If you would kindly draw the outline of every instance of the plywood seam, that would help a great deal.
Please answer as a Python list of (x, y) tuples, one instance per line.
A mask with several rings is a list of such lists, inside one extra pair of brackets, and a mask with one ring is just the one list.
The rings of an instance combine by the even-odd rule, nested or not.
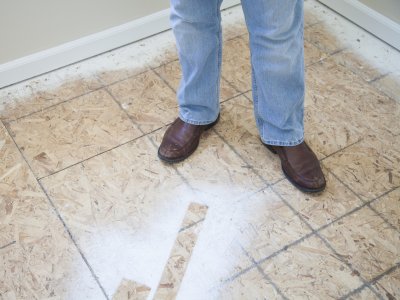
[[(109, 298), (104, 288), (101, 284), (98, 277), (89, 263), (72, 234), (72, 233), (64, 220), (57, 209), (47, 192), (39, 180), (34, 176), (36, 181), (51, 207), (54, 213), (62, 224), (69, 237), (73, 243), (85, 264), (88, 268), (93, 278), (102, 292), (106, 299), (109, 300)], [(7, 132), (13, 142), (19, 153), (25, 162), (29, 169), (32, 174), (34, 174), (32, 169), (15, 140), (11, 134), (8, 127), (1, 121)]]

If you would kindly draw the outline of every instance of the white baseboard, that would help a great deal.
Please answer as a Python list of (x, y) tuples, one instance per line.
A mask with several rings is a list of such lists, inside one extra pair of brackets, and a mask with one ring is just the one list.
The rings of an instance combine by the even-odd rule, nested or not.
[(237, 5), (241, 3), (240, 0), (223, 0), (221, 7), (222, 10)]
[[(42, 51), (0, 65), (0, 88), (22, 81), (27, 79), (73, 63), (136, 41), (163, 31), (170, 29), (169, 14), (169, 9), (164, 10), (125, 24), (111, 28), (101, 32), (97, 33)], [(225, 0), (221, 8), (224, 9), (239, 4), (240, 0)]]
[(359, 1), (355, 0), (318, 0), (345, 17), (384, 41), (399, 50), (400, 50), (400, 25), (387, 17), (381, 14)]

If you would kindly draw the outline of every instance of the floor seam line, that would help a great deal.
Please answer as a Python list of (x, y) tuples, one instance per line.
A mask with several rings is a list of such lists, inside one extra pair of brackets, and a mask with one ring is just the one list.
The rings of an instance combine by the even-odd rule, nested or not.
[(97, 92), (103, 89), (104, 87), (105, 86), (101, 86), (101, 87), (94, 89), (79, 95), (63, 100), (62, 101), (43, 108), (39, 110), (31, 112), (25, 115), (19, 117), (13, 120), (7, 121), (5, 121), (9, 124), (11, 124), (27, 117), (43, 112), (50, 110), (58, 106), (74, 100), (81, 97), (86, 96), (92, 93)]
[(400, 234), (400, 230), (398, 229), (385, 218), (380, 214), (375, 212), (377, 211), (371, 207), (370, 204), (374, 202), (381, 197), (386, 195), (400, 187), (400, 186), (395, 187), (390, 189), (386, 191), (382, 194), (377, 197), (374, 197), (370, 200), (365, 200), (357, 193), (350, 187), (345, 183), (331, 170), (328, 171), (342, 184), (349, 190), (362, 202), (372, 210), (377, 214), (376, 215), (382, 219), (386, 224)]
[[(319, 232), (332, 225), (337, 222), (362, 209), (367, 206), (368, 206), (369, 203), (375, 201), (380, 198), (386, 195), (387, 194), (385, 191), (385, 193), (371, 200), (367, 203), (368, 202), (360, 202), (362, 203), (361, 205), (356, 207), (342, 215), (338, 217), (334, 220), (322, 226), (321, 226), (314, 231)], [(394, 190), (395, 189), (391, 190), (388, 193)], [(329, 171), (329, 173), (333, 173), (331, 172)]]
[[(122, 111), (123, 110), (127, 117), (131, 120), (132, 124), (136, 126), (141, 133), (144, 134), (140, 137), (146, 137), (154, 147), (157, 152), (158, 147), (155, 143), (155, 141), (149, 137), (149, 134), (153, 133), (169, 125), (163, 125), (163, 126), (152, 131), (146, 134), (144, 132), (140, 126), (125, 109), (124, 110), (122, 106), (120, 103), (115, 97), (111, 91), (110, 92), (107, 86), (106, 90), (114, 101), (119, 107)], [(176, 173), (182, 180), (190, 190), (194, 191), (193, 187), (190, 184), (177, 168), (176, 165), (174, 165), (170, 166), (174, 169)], [(160, 77), (154, 70), (153, 71), (156, 75), (156, 76)], [(168, 124), (172, 124), (174, 122), (172, 122)], [(160, 78), (163, 80), (165, 79)]]
[[(387, 72), (379, 75), (375, 78), (368, 80), (362, 77), (360, 73), (355, 72), (354, 70), (343, 64), (339, 62), (336, 63), (343, 67), (349, 71), (359, 79), (361, 80), (368, 85), (373, 89), (379, 93), (387, 97), (396, 103), (398, 103), (399, 102), (386, 92), (378, 87), (374, 85), (375, 82), (387, 76), (393, 72)], [(351, 48), (347, 48), (345, 49), (341, 49), (344, 50), (348, 50)], [(333, 56), (338, 53), (334, 53), (332, 56)], [(339, 53), (343, 51), (339, 51), (338, 54)]]
[[(213, 128), (213, 130), (222, 141), (240, 158), (246, 165), (251, 166), (236, 150), (233, 146), (229, 143), (218, 133), (216, 129)], [(272, 185), (266, 180), (253, 168), (252, 167), (252, 172), (262, 181), (266, 184), (266, 188), (271, 188), (276, 195), (278, 193), (272, 189)], [(296, 242), (298, 243), (308, 237), (314, 234), (313, 229), (307, 222), (306, 225), (311, 228), (311, 232), (310, 233), (295, 241)], [(278, 195), (278, 196), (285, 204), (287, 206), (297, 215), (299, 216), (300, 214), (290, 206)], [(278, 251), (285, 251), (288, 247), (288, 245), (285, 246), (279, 250), (274, 252), (271, 256), (273, 255), (273, 257), (279, 254)], [(266, 258), (263, 262), (267, 260)], [(268, 259), (271, 258), (270, 256)], [(244, 274), (243, 272), (242, 275)]]
[(248, 92), (252, 90), (251, 89), (247, 91), (241, 92), (243, 91), (241, 91), (230, 81), (226, 79), (224, 75), (222, 75), (222, 64), (221, 67), (221, 71), (220, 78), (232, 88), (233, 90), (242, 95), (243, 94)]
[[(378, 281), (385, 276), (390, 274), (399, 268), (400, 268), (400, 262), (398, 262), (398, 263), (388, 269), (382, 273), (376, 276), (372, 279), (369, 282), (370, 285), (373, 285)], [(351, 296), (363, 290), (368, 287), (368, 286), (364, 284), (340, 298), (341, 299), (346, 299)]]
[(315, 235), (315, 232), (311, 232), (313, 231), (310, 232), (298, 239), (288, 244), (276, 251), (266, 257), (255, 261), (257, 265), (258, 264), (262, 264), (271, 259), (277, 256), (291, 248), (301, 243), (312, 236)]
[(320, 240), (324, 243), (326, 247), (332, 251), (336, 258), (347, 266), (352, 272), (353, 273), (357, 274), (357, 276), (361, 281), (364, 285), (371, 289), (372, 291), (379, 299), (384, 300), (380, 294), (371, 286), (367, 279), (365, 279), (357, 269), (352, 266), (352, 264), (341, 258), (339, 254), (335, 249), (320, 233), (316, 233), (316, 234)]
[[(179, 62), (179, 57), (178, 57), (160, 64), (160, 65), (153, 66), (149, 66), (149, 70), (153, 70), (153, 71), (169, 64), (171, 64), (175, 62)], [(178, 56), (178, 53), (177, 54)]]
[(177, 232), (180, 233), (195, 226), (200, 223), (204, 221), (206, 219), (204, 218), (203, 218), (195, 222), (193, 222), (193, 223), (182, 228)]
[(307, 225), (311, 231), (313, 233), (321, 240), (322, 240), (325, 245), (326, 246), (338, 257), (339, 261), (340, 261), (346, 265), (352, 272), (356, 271), (359, 278), (362, 282), (366, 282), (365, 280), (356, 269), (353, 268), (351, 264), (348, 263), (339, 256), (337, 255), (337, 251), (317, 232), (314, 229), (305, 219), (298, 211), (294, 209), (294, 207), (283, 198), (274, 188), (275, 187), (271, 187), (271, 188), (278, 196), (292, 211), (295, 215), (301, 219), (301, 221)]
[(221, 104), (225, 103), (234, 99), (241, 96), (245, 96), (243, 95), (247, 92), (240, 93), (242, 92), (237, 92), (240, 94), (235, 95), (224, 100), (221, 100), (220, 103)]
[(156, 71), (156, 67), (155, 69), (152, 69), (152, 72), (166, 84), (175, 95), (176, 95), (176, 91), (177, 92), (169, 83), (160, 73)]
[[(363, 208), (369, 204), (362, 201), (362, 205), (359, 206), (355, 208), (340, 216), (334, 220), (322, 226), (311, 232), (292, 242), (288, 244), (271, 254), (263, 258), (256, 261), (257, 264), (261, 264), (276, 256), (290, 248), (302, 242), (316, 233), (318, 233), (328, 227), (346, 217)], [(370, 202), (377, 201), (375, 200), (379, 199), (389, 193), (398, 188), (400, 188), (400, 186), (392, 189), (393, 190), (388, 191), (369, 201)], [(243, 270), (237, 274), (241, 274), (237, 277), (236, 274), (226, 280), (227, 281), (232, 278), (236, 278), (244, 274)], [(249, 270), (255, 267), (256, 266), (249, 268)], [(272, 189), (273, 185), (271, 185)]]
[(391, 267), (379, 275), (373, 278), (370, 282), (373, 284), (374, 284), (382, 278), (387, 275), (390, 274), (400, 268), (400, 262), (397, 263), (397, 264)]
[(261, 267), (250, 254), (250, 253), (247, 252), (239, 242), (239, 246), (243, 252), (252, 262), (255, 266), (258, 271), (268, 283), (270, 283), (277, 292), (281, 295), (283, 299), (288, 300), (289, 300), (283, 293), (279, 287), (276, 284), (264, 271)]
[(376, 91), (381, 94), (385, 96), (392, 101), (398, 105), (399, 103), (399, 101), (394, 98), (385, 91), (380, 89), (378, 86), (373, 86), (375, 85), (371, 84), (371, 87)]
[(142, 136), (145, 135), (145, 134), (141, 127), (140, 126), (133, 118), (128, 112), (128, 111), (123, 108), (121, 103), (117, 100), (113, 93), (110, 91), (108, 86), (104, 88), (106, 89), (105, 90), (112, 99), (114, 102), (120, 109), (131, 122), (142, 134)]
[(89, 270), (93, 278), (96, 282), (98, 286), (101, 290), (106, 299), (109, 300), (109, 298), (104, 288), (100, 282), (98, 277), (89, 263), (72, 234), (70, 230), (53, 202), (42, 184), (34, 175), (32, 168), (28, 162), (20, 149), (18, 145), (10, 133), (8, 128), (2, 123), (18, 151), (32, 173), (32, 174), (40, 188), (46, 197), (53, 211), (58, 219), (62, 224), (64, 228), (81, 257), (84, 262)]
[(364, 290), (364, 289), (368, 289), (372, 291), (373, 292), (370, 288), (363, 283), (363, 284), (344, 295), (339, 298), (339, 300), (343, 300), (347, 299), (351, 296), (356, 294)]
[(68, 226), (62, 217), (51, 198), (42, 184), (38, 179), (37, 181), (47, 198), (54, 210), (59, 219), (62, 223), (70, 238), (75, 245), (85, 263), (89, 269), (93, 277), (102, 291), (107, 300), (109, 298), (104, 288), (100, 282), (99, 278), (96, 274), (93, 269), (83, 252), (78, 245), (77, 241), (76, 241), (71, 232)]
[(325, 61), (344, 51), (348, 49), (347, 47), (341, 48), (336, 50), (332, 52), (326, 52), (326, 50), (322, 49), (318, 46), (317, 46), (312, 42), (306, 39), (303, 40), (306, 41), (311, 44), (315, 47), (320, 51), (327, 55), (324, 57), (320, 59), (317, 61), (312, 62), (306, 65), (305, 66), (305, 70), (315, 65), (321, 64), (325, 63)]
[(16, 240), (15, 240), (13, 241), (12, 241), (2, 246), (0, 246), (0, 250), (4, 249), (14, 244), (16, 244)]
[(392, 73), (393, 72), (388, 71), (390, 72), (387, 72), (383, 74), (381, 74), (375, 78), (374, 78), (369, 81), (367, 81), (368, 83), (372, 85), (372, 84), (381, 79)]
[[(139, 72), (132, 75), (129, 75), (120, 79), (116, 80), (117, 81), (105, 82), (99, 76), (99, 74), (95, 74), (95, 75), (98, 79), (104, 86), (105, 87), (110, 87), (117, 84), (127, 80), (132, 79), (136, 77), (138, 77), (152, 70), (152, 69), (150, 66), (146, 65), (143, 69), (139, 68)], [(112, 71), (114, 71), (113, 69)]]
[(387, 219), (378, 211), (368, 203), (367, 206), (387, 224), (385, 225), (390, 225), (388, 226), (392, 228), (392, 229), (396, 231), (400, 234), (400, 230), (396, 227)]
[(312, 232), (309, 232), (309, 233), (294, 241), (286, 245), (278, 250), (267, 256), (261, 259), (257, 260), (256, 259), (254, 264), (239, 272), (230, 277), (223, 281), (224, 284), (234, 281), (234, 280), (243, 275), (249, 271), (255, 268), (256, 266), (261, 264), (273, 258), (292, 247), (302, 242), (316, 233)]
[[(387, 72), (383, 74), (381, 74), (375, 78), (369, 81), (363, 78), (360, 73), (355, 72), (355, 71), (347, 66), (342, 64), (339, 62), (334, 62), (337, 64), (341, 66), (350, 72), (359, 79), (363, 82), (370, 86), (372, 88), (379, 93), (380, 93), (387, 97), (396, 103), (398, 103), (398, 101), (384, 91), (373, 85), (373, 83), (383, 78), (392, 73), (393, 72)], [(343, 52), (346, 50), (351, 50), (351, 48), (347, 47), (345, 47), (328, 54), (327, 52), (328, 56), (318, 61), (305, 66), (305, 70), (306, 69), (311, 66), (317, 64), (335, 56), (335, 55)], [(318, 47), (310, 41), (307, 38), (307, 42), (311, 43), (320, 50), (326, 53), (326, 52)]]
[[(113, 147), (84, 159), (74, 163), (62, 169), (56, 171), (44, 176), (40, 177), (37, 176), (27, 161), (24, 156), (25, 161), (29, 165), (32, 172), (35, 176), (34, 176), (37, 180), (41, 180), (59, 173), (68, 169), (75, 166), (85, 162), (91, 159), (111, 151), (132, 142), (136, 141), (163, 128), (165, 125), (157, 128), (147, 133), (144, 132), (140, 127), (132, 118), (125, 109), (123, 109), (121, 105), (115, 98), (113, 94), (109, 91), (108, 86), (104, 86), (96, 90), (103, 89), (113, 100), (128, 118), (134, 126), (136, 126), (138, 130), (143, 134), (139, 136), (117, 145)], [(6, 125), (2, 119), (3, 126), (8, 130), (10, 137), (11, 135), (10, 129), (6, 126), (11, 123), (8, 123)], [(63, 102), (69, 101), (74, 99), (70, 99)], [(90, 94), (91, 92), (86, 93)], [(81, 96), (77, 96), (77, 98)], [(58, 103), (57, 105), (62, 103)], [(169, 123), (170, 124), (173, 122)]]
[[(271, 188), (285, 204), (285, 205), (289, 207), (296, 216), (300, 218), (301, 221), (307, 225), (311, 231), (310, 233), (295, 241), (293, 241), (297, 244), (310, 236), (314, 234), (322, 240), (322, 238), (319, 233), (320, 230), (322, 230), (340, 219), (355, 212), (357, 210), (353, 210), (336, 219), (330, 223), (324, 225), (317, 229), (317, 231), (302, 217), (300, 213), (291, 206), (274, 188), (274, 185), (267, 183), (267, 187)], [(233, 146), (228, 143), (213, 127), (213, 130), (229, 148), (237, 154), (240, 159), (247, 165), (251, 166), (236, 150)], [(251, 170), (265, 183), (266, 181), (258, 172), (253, 169)], [(275, 256), (279, 254), (272, 253), (273, 256), (261, 260), (256, 263), (262, 263)], [(351, 265), (340, 259), (341, 262), (343, 263), (352, 271), (356, 270), (351, 267)], [(366, 201), (361, 201), (362, 205), (359, 207), (363, 207), (367, 205)], [(286, 250), (288, 245), (277, 251)], [(360, 275), (359, 277), (364, 284), (365, 280)], [(335, 249), (329, 244), (332, 249)], [(358, 210), (362, 208), (356, 208)], [(240, 274), (243, 275), (242, 271)], [(240, 276), (234, 277), (236, 278)], [(247, 99), (246, 95), (245, 96)]]
[[(314, 230), (316, 234), (328, 227), (346, 217), (363, 208), (369, 204), (367, 203), (361, 203), (363, 204), (359, 206), (336, 218), (336, 219)], [(294, 246), (314, 234), (315, 233), (311, 232), (310, 233), (295, 241), (291, 243), (277, 251), (275, 252), (284, 252), (281, 250), (287, 250), (283, 248), (289, 248)], [(259, 264), (264, 262), (271, 258), (272, 255), (276, 256), (275, 253), (272, 254), (256, 262)], [(374, 201), (379, 198), (387, 194), (384, 194), (370, 201)]]
[(320, 20), (318, 21), (317, 21), (313, 23), (305, 25), (304, 24), (304, 29), (306, 29), (310, 27), (314, 26), (321, 23), (323, 23), (326, 21)]
[(238, 153), (236, 149), (228, 142), (227, 143), (226, 139), (214, 128), (211, 130), (230, 148), (232, 152), (234, 152), (236, 156), (238, 156), (243, 163), (250, 167), (250, 170), (262, 181), (266, 184), (266, 188), (270, 186), (270, 183), (263, 178), (254, 168), (254, 167), (245, 160), (240, 153)]
[[(125, 145), (129, 143), (133, 142), (142, 138), (146, 136), (147, 134), (145, 135), (141, 135), (139, 136), (122, 143), (115, 146), (104, 151), (100, 152), (96, 154), (86, 158), (82, 160), (72, 164), (62, 169), (56, 171), (52, 173), (41, 177), (37, 177), (38, 180), (41, 180), (54, 175), (71, 168), (82, 163), (84, 163), (96, 157), (109, 152)], [(158, 128), (151, 132), (148, 133), (151, 133), (160, 129), (161, 128)]]
[(320, 159), (320, 161), (323, 161), (332, 156), (333, 156), (338, 153), (354, 145), (355, 145), (360, 142), (363, 141), (364, 137), (364, 136), (362, 137), (356, 141), (336, 151), (335, 151)]

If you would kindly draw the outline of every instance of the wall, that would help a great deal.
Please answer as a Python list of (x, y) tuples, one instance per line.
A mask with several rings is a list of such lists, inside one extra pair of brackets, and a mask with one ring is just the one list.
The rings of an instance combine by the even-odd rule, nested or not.
[(400, 1), (398, 0), (378, 0), (380, 1), (374, 0), (360, 0), (360, 2), (368, 6), (383, 15), (398, 23), (400, 23)]
[[(41, 0), (30, 1), (14, 0), (0, 0), (0, 88), (10, 85), (93, 56), (147, 37), (170, 28), (169, 15), (169, 0), (164, 0), (141, 1), (137, 0)], [(240, 3), (240, 0), (225, 0), (222, 5), (223, 9)]]
[(0, 54), (0, 65), (7, 62), (71, 41), (108, 29), (165, 9), (169, 8), (169, 1), (163, 0), (142, 1), (138, 0), (55, 0), (37, 0), (33, 1), (19, 0), (1, 0), (0, 9), (0, 39), (1, 43)]

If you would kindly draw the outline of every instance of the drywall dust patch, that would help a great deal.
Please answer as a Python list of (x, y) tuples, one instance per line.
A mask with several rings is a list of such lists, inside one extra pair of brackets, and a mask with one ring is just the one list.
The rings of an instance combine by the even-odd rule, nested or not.
[(208, 207), (197, 203), (190, 203), (181, 225), (176, 239), (158, 285), (158, 288), (151, 293), (151, 288), (143, 284), (138, 283), (134, 281), (123, 279), (113, 297), (113, 300), (144, 299), (153, 299), (160, 300), (175, 299), (184, 276), (188, 265), (205, 217), (207, 213)]
[(154, 299), (175, 299), (178, 292), (192, 253), (202, 226), (203, 221), (205, 218), (208, 208), (207, 206), (195, 203), (191, 203), (186, 214), (174, 245), (157, 289)]

